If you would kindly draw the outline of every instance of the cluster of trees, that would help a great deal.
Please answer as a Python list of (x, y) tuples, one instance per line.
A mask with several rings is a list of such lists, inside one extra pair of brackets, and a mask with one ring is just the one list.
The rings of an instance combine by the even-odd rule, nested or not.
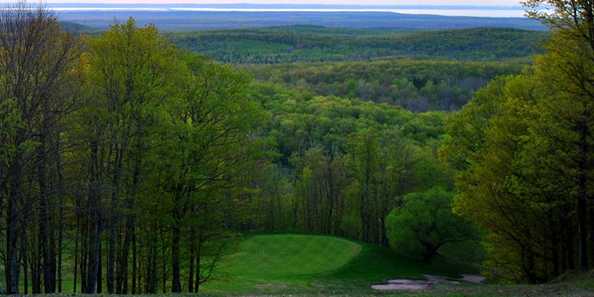
[(453, 192), (442, 188), (436, 187), (426, 191), (407, 194), (404, 198), (402, 206), (393, 210), (386, 219), (386, 234), (390, 241), (390, 245), (399, 253), (412, 257), (429, 261), (439, 254), (444, 255), (461, 262), (471, 263), (475, 261), (479, 261), (483, 258), (482, 250), (479, 245), (480, 239), (480, 231), (466, 219), (452, 212)]
[(250, 228), (265, 231), (292, 231), (343, 236), (372, 243), (387, 245), (385, 217), (395, 208), (402, 206), (404, 194), (427, 190), (435, 186), (451, 189), (452, 184), (448, 170), (437, 159), (437, 149), (444, 132), (445, 113), (432, 113), (416, 114), (398, 107), (345, 98), (317, 96), (268, 83), (256, 83), (252, 92), (253, 99), (261, 102), (271, 117), (264, 131), (274, 148), (274, 161), (269, 169), (259, 173), (257, 180), (260, 190), (252, 194), (254, 209), (260, 209), (252, 216)]
[(64, 280), (69, 279), (74, 292), (95, 293), (102, 292), (115, 293), (195, 292), (211, 275), (222, 254), (227, 238), (233, 236), (229, 229), (239, 215), (234, 201), (240, 199), (238, 192), (249, 185), (243, 173), (258, 165), (260, 140), (253, 137), (263, 113), (246, 95), (249, 79), (242, 73), (176, 49), (152, 27), (137, 28), (133, 20), (113, 27), (100, 36), (79, 38), (64, 32), (54, 16), (43, 8), (35, 9), (20, 3), (0, 12), (0, 208), (3, 275), (7, 294), (63, 292)]
[(547, 32), (499, 28), (484, 28), (438, 31), (405, 32), (387, 29), (368, 29), (350, 30), (310, 26), (288, 26), (257, 29), (227, 30), (183, 33), (173, 33), (168, 36), (177, 46), (208, 55), (221, 62), (239, 64), (265, 64), (366, 60), (383, 57), (396, 57), (471, 60), (500, 60), (527, 57), (542, 51), (541, 45), (548, 36)]
[(594, 199), (592, 174), (594, 169), (592, 156), (594, 120), (594, 1), (541, 1), (533, 0), (526, 3), (533, 15), (542, 18), (553, 25), (554, 35), (548, 45), (546, 54), (536, 58), (534, 65), (523, 74), (495, 80), (448, 123), (449, 139), (444, 149), (444, 156), (455, 170), (458, 193), (455, 204), (457, 212), (466, 216), (486, 230), (485, 244), (488, 254), (484, 270), (495, 278), (541, 282), (550, 280), (568, 271), (578, 270), (586, 271), (594, 267)]
[(382, 103), (388, 103), (404, 107), (415, 112), (421, 112), (431, 110), (457, 110), (469, 101), (476, 91), (497, 76), (519, 73), (526, 64), (516, 62), (468, 62), (396, 59), (367, 62), (351, 62), (262, 66), (253, 66), (248, 68), (258, 80), (270, 81), (306, 91), (312, 91), (319, 95), (327, 96), (332, 95)]

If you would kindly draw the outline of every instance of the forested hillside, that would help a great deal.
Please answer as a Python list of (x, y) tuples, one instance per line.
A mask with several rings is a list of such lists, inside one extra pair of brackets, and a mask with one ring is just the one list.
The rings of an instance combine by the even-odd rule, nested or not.
[[(394, 198), (413, 191), (420, 191), (438, 186), (446, 188), (452, 186), (446, 169), (438, 164), (435, 150), (443, 133), (444, 113), (415, 114), (400, 108), (363, 102), (355, 99), (315, 96), (289, 91), (275, 85), (255, 85), (253, 90), (255, 98), (262, 103), (271, 116), (265, 135), (269, 135), (277, 153), (269, 168), (253, 173), (261, 178), (262, 191), (253, 196), (255, 205), (259, 211), (253, 224), (262, 230), (275, 231), (292, 230), (296, 231), (340, 235), (375, 243), (387, 243), (384, 227), (384, 217), (400, 201)], [(397, 156), (390, 154), (395, 150), (402, 152)]]
[(83, 25), (77, 23), (69, 22), (59, 22), (60, 25), (64, 31), (75, 34), (88, 33), (95, 33), (100, 31), (97, 29)]
[(526, 57), (541, 52), (543, 43), (547, 36), (548, 32), (498, 28), (480, 28), (443, 31), (421, 31), (378, 29), (341, 29), (312, 26), (291, 26), (253, 29), (209, 31), (167, 34), (177, 46), (202, 53), (222, 62), (241, 64), (267, 64), (297, 62), (314, 62), (366, 60), (383, 57), (438, 58), (462, 60), (497, 60)]
[(295, 89), (323, 96), (337, 96), (396, 105), (417, 112), (440, 110), (456, 110), (468, 102), (475, 92), (496, 76), (519, 73), (530, 61), (529, 56), (542, 52), (544, 43), (549, 33), (545, 32), (508, 29), (485, 28), (443, 31), (399, 31), (383, 29), (354, 30), (311, 26), (294, 26), (257, 29), (211, 31), (187, 33), (171, 33), (166, 36), (179, 46), (200, 53), (226, 63), (241, 64), (261, 81), (279, 83)]
[(379, 103), (386, 103), (403, 107), (409, 110), (418, 112), (433, 110), (455, 110), (467, 103), (478, 89), (497, 76), (518, 73), (529, 64), (518, 61), (478, 62), (463, 62), (444, 60), (427, 60), (392, 59), (368, 62), (308, 63), (261, 66), (250, 66), (246, 68), (254, 74), (256, 79), (281, 84), (305, 92), (312, 92), (317, 95), (346, 97)]

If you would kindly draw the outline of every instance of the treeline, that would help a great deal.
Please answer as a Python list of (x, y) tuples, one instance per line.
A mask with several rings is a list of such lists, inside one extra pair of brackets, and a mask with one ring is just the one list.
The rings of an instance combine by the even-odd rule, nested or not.
[(260, 141), (252, 136), (263, 112), (245, 96), (249, 80), (242, 73), (178, 50), (163, 38), (154, 27), (137, 28), (132, 20), (122, 25), (117, 25), (98, 37), (79, 37), (63, 32), (54, 16), (43, 9), (33, 9), (22, 3), (0, 12), (0, 182), (1, 186), (0, 199), (2, 273), (7, 294), (64, 292), (66, 280), (73, 292), (116, 294), (197, 291), (212, 274), (232, 233), (228, 226), (239, 220), (235, 205), (239, 190), (247, 187), (244, 171), (258, 164)]
[(447, 130), (450, 135), (444, 149), (444, 157), (456, 171), (457, 198), (456, 209), (486, 230), (485, 244), (488, 248), (488, 257), (484, 265), (485, 271), (490, 277), (518, 281), (545, 282), (571, 271), (587, 271), (594, 266), (594, 211), (593, 174), (594, 82), (594, 3), (590, 1), (535, 1), (527, 1), (531, 14), (543, 18), (555, 28), (554, 36), (548, 45), (546, 54), (537, 58), (534, 65), (523, 74), (495, 80), (484, 89), (459, 113), (449, 121)]
[(402, 31), (375, 29), (346, 30), (311, 26), (291, 26), (256, 29), (225, 30), (167, 34), (169, 38), (178, 46), (207, 55), (221, 62), (237, 64), (271, 64), (301, 62), (319, 62), (365, 60), (384, 57), (398, 57), (466, 60), (500, 60), (526, 57), (542, 52), (542, 45), (548, 36), (547, 32), (497, 28), (483, 28), (440, 31)]
[(442, 110), (449, 111), (459, 109), (471, 99), (475, 92), (497, 76), (519, 73), (527, 63), (519, 62), (462, 62), (438, 60), (423, 60), (391, 59), (369, 62), (351, 62), (308, 64), (288, 64), (268, 66), (251, 66), (247, 67), (255, 76), (258, 80), (269, 81), (306, 91), (312, 91), (318, 95), (347, 97), (368, 101), (398, 105), (412, 111), (419, 112), (434, 110)]

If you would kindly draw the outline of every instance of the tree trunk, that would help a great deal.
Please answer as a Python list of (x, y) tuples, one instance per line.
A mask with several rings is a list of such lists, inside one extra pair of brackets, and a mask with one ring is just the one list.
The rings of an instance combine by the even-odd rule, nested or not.
[(44, 287), (45, 294), (52, 294), (55, 290), (55, 276), (53, 272), (55, 269), (55, 258), (53, 254), (52, 242), (50, 233), (54, 232), (51, 229), (51, 211), (49, 203), (49, 192), (47, 182), (47, 137), (49, 132), (48, 128), (47, 119), (43, 119), (44, 122), (41, 134), (37, 157), (37, 165), (38, 163), (37, 173), (39, 189), (39, 201), (40, 205), (39, 210), (39, 237), (42, 256), (42, 260)]
[(162, 291), (163, 293), (167, 293), (167, 266), (168, 260), (167, 262), (166, 247), (166, 241), (164, 232), (162, 232), (161, 236), (162, 242), (161, 249), (162, 269), (162, 280), (161, 278), (162, 286)]
[[(196, 269), (195, 275), (196, 273), (195, 280), (194, 289), (194, 293), (198, 293), (200, 288), (201, 282), (201, 258), (203, 241), (201, 235), (199, 235), (198, 238), (198, 249), (196, 253)], [(200, 232), (199, 230), (199, 234), (201, 234)]]
[(565, 229), (566, 235), (565, 241), (566, 247), (565, 256), (566, 254), (566, 265), (569, 270), (574, 270), (576, 266), (576, 257), (575, 248), (574, 243), (575, 245), (575, 239), (574, 226), (572, 220), (566, 219), (564, 226), (568, 227)]
[[(123, 147), (116, 147), (116, 155), (112, 179), (111, 204), (111, 212), (109, 228), (110, 228), (108, 253), (107, 266), (107, 288), (109, 294), (120, 293), (120, 288), (116, 274), (116, 262), (117, 240), (118, 216), (118, 196), (120, 192), (120, 179), (122, 171), (123, 155)], [(118, 275), (122, 271), (117, 271)]]
[(137, 286), (139, 282), (137, 280), (138, 275), (137, 264), (138, 266), (137, 259), (137, 248), (136, 235), (135, 224), (133, 224), (132, 229), (133, 229), (132, 236), (132, 291), (132, 295), (136, 295), (137, 291)]
[(88, 249), (88, 253), (86, 278), (86, 282), (85, 286), (84, 293), (89, 294), (93, 294), (97, 293), (97, 286), (99, 274), (100, 256), (100, 235), (99, 226), (96, 222), (91, 227), (89, 239)]
[[(133, 174), (133, 178), (131, 187), (132, 189), (128, 195), (125, 202), (126, 216), (125, 233), (120, 262), (120, 266), (118, 270), (118, 286), (120, 294), (128, 294), (128, 262), (130, 246), (135, 236), (135, 218), (133, 212), (134, 212), (135, 196), (138, 190), (140, 179), (140, 165), (141, 161), (140, 156), (136, 156)], [(133, 275), (133, 283), (135, 280), (135, 272)], [(140, 149), (138, 149), (137, 154), (141, 154)], [(134, 266), (132, 270), (135, 270)]]
[(592, 261), (592, 266), (590, 267), (594, 266), (594, 196), (590, 197), (589, 206), (590, 211), (589, 216), (590, 214), (590, 220), (589, 224), (590, 224), (589, 228), (590, 232), (590, 237), (588, 241), (590, 244), (590, 261)]
[(172, 228), (172, 243), (171, 248), (172, 270), (172, 287), (171, 289), (172, 293), (181, 293), (180, 267), (180, 257), (179, 252), (180, 246), (181, 232), (179, 222), (175, 222)]
[(117, 290), (118, 294), (124, 294), (124, 295), (128, 293), (128, 262), (130, 246), (132, 228), (131, 223), (131, 219), (130, 215), (127, 215), (127, 221), (125, 225), (125, 230), (124, 241), (122, 246), (121, 253), (118, 270), (117, 281), (118, 279)]
[(188, 283), (188, 292), (192, 293), (194, 288), (194, 279), (195, 257), (196, 259), (195, 252), (195, 243), (194, 228), (192, 227), (190, 232), (190, 236), (189, 241), (190, 242), (189, 249), (189, 256), (190, 254), (189, 261)]
[[(102, 243), (100, 239), (99, 242), (99, 246), (98, 251), (99, 249), (98, 258), (97, 278), (97, 294), (101, 294), (102, 293), (103, 285), (103, 279), (102, 275), (103, 271), (102, 261), (103, 255), (101, 251), (102, 251)], [(102, 226), (100, 225), (99, 229), (101, 230)]]
[(147, 237), (149, 242), (148, 255), (148, 264), (146, 265), (145, 288), (145, 293), (152, 294), (156, 293), (157, 285), (157, 276), (158, 270), (157, 272), (156, 256), (157, 258), (156, 251), (156, 236), (151, 235)]
[[(21, 156), (17, 153), (12, 164), (10, 172), (11, 187), (10, 190), (10, 196), (8, 200), (7, 216), (6, 247), (6, 260), (5, 275), (7, 287), (5, 292), (8, 294), (19, 294), (19, 270), (17, 245), (18, 241), (18, 235), (20, 231), (18, 204), (21, 194)], [(26, 226), (20, 226), (22, 229)]]
[(75, 235), (74, 260), (73, 273), (73, 289), (72, 293), (75, 294), (77, 293), (78, 269), (79, 259), (79, 253), (81, 227), (80, 210), (81, 205), (80, 202), (80, 196), (76, 196), (75, 214), (76, 218)]
[(58, 254), (57, 273), (58, 293), (62, 293), (63, 287), (63, 248), (64, 226), (65, 222), (64, 219), (65, 197), (63, 170), (60, 147), (60, 140), (59, 133), (57, 133), (56, 147), (55, 150), (56, 170), (58, 181), (57, 190), (57, 194), (59, 198), (58, 236), (58, 242), (57, 249)]
[[(39, 244), (37, 244), (37, 249), (34, 256), (31, 260), (32, 288), (32, 293), (35, 294), (41, 294), (41, 285), (40, 256), (40, 251)], [(30, 235), (33, 236), (33, 234)]]
[(99, 184), (99, 168), (98, 145), (96, 141), (91, 142), (91, 161), (90, 176), (91, 178), (88, 196), (89, 229), (89, 235), (87, 247), (86, 280), (83, 292), (89, 294), (95, 294), (97, 290), (97, 284), (99, 265), (102, 265), (99, 261), (100, 257), (100, 222), (101, 218), (99, 209), (100, 205)]
[(579, 259), (580, 271), (588, 271), (589, 267), (589, 262), (588, 257), (589, 253), (588, 248), (588, 237), (589, 235), (587, 218), (588, 194), (588, 175), (589, 153), (590, 155), (588, 140), (589, 133), (587, 119), (584, 115), (578, 126), (578, 130), (580, 135), (580, 151), (579, 160), (578, 195), (577, 211), (578, 217)]
[(28, 256), (27, 235), (25, 230), (22, 234), (21, 239), (21, 250), (22, 260), (23, 274), (24, 280), (23, 287), (23, 291), (25, 295), (28, 295), (29, 282), (28, 273)]
[(79, 269), (80, 275), (81, 293), (86, 292), (87, 274), (87, 261), (89, 253), (88, 241), (90, 230), (90, 226), (91, 221), (86, 218), (84, 228), (86, 232), (81, 231), (81, 235), (80, 262)]
[(551, 212), (549, 215), (550, 220), (549, 221), (549, 230), (552, 230), (550, 239), (552, 263), (553, 269), (553, 275), (556, 276), (560, 275), (561, 271), (560, 262), (560, 234), (562, 234), (562, 230), (559, 230), (557, 226), (556, 226), (559, 221), (555, 222), (552, 218), (556, 216)]
[(438, 252), (441, 246), (440, 244), (434, 244), (430, 242), (421, 241), (422, 244), (424, 249), (423, 256), (423, 261), (427, 263), (430, 263), (433, 258), (438, 255)]

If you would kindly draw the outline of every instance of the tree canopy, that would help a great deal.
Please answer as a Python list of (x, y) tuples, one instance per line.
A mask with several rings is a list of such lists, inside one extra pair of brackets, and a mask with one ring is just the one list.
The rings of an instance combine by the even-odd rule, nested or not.
[(475, 244), (469, 248), (465, 248), (468, 257), (473, 251), (480, 250), (476, 245), (480, 237), (477, 229), (468, 221), (452, 212), (452, 206), (453, 194), (441, 188), (433, 188), (424, 192), (412, 193), (408, 194), (404, 197), (403, 206), (395, 209), (390, 213), (386, 220), (387, 235), (391, 246), (399, 252), (409, 256), (417, 257), (429, 262), (446, 249), (458, 249), (466, 243)]

